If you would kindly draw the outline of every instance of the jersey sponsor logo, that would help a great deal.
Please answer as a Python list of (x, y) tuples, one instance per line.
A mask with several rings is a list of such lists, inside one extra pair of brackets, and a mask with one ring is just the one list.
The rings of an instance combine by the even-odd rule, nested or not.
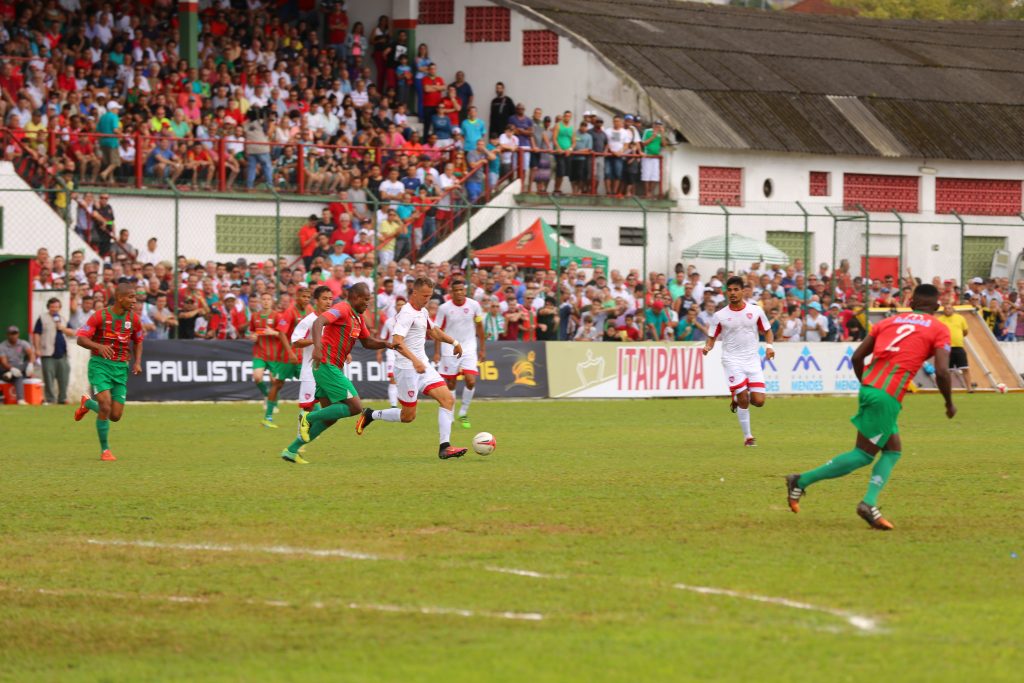
[(811, 367), (820, 372), (821, 368), (808, 347), (804, 346), (800, 356), (797, 359), (793, 366), (792, 371), (796, 371), (801, 368), (806, 371), (810, 371)]

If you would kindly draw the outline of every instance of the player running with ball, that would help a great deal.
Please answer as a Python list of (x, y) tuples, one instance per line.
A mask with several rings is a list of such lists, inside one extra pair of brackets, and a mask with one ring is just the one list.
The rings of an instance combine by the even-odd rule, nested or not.
[(468, 449), (452, 447), (449, 442), (453, 419), (454, 397), (444, 380), (430, 364), (425, 352), (425, 343), (428, 335), (436, 341), (452, 345), (455, 356), (462, 356), (462, 349), (459, 343), (430, 321), (425, 307), (433, 292), (434, 284), (429, 278), (421, 277), (415, 280), (409, 294), (408, 302), (395, 318), (393, 333), (394, 348), (397, 354), (395, 365), (396, 382), (398, 387), (398, 399), (402, 407), (379, 410), (364, 409), (356, 423), (356, 433), (361, 435), (369, 424), (376, 420), (409, 423), (415, 420), (419, 392), (429, 396), (439, 403), (438, 420), (440, 441), (439, 458), (444, 459), (462, 457)]
[[(938, 308), (939, 289), (929, 284), (921, 284), (914, 290), (911, 302), (912, 312), (899, 313), (873, 326), (866, 338), (855, 351), (851, 359), (854, 371), (861, 383), (858, 412), (851, 420), (857, 430), (855, 446), (852, 450), (837, 456), (812, 471), (786, 476), (788, 505), (794, 513), (799, 512), (799, 502), (807, 487), (819, 481), (844, 476), (875, 461), (866, 494), (857, 507), (857, 514), (876, 530), (892, 530), (894, 525), (882, 516), (877, 504), (878, 495), (887, 482), (896, 463), (901, 458), (901, 440), (898, 432), (897, 421), (908, 385), (926, 360), (934, 354), (936, 383), (945, 400), (945, 413), (951, 420), (957, 412), (952, 400), (949, 369), (950, 335), (948, 327), (933, 315)], [(873, 358), (865, 370), (864, 363), (869, 355)]]
[(459, 417), (462, 426), (467, 429), (471, 427), (468, 416), (469, 407), (475, 392), (476, 381), (479, 375), (478, 362), (485, 359), (485, 333), (483, 327), (484, 314), (480, 305), (477, 301), (467, 298), (467, 289), (465, 281), (457, 280), (451, 284), (451, 300), (440, 305), (436, 318), (436, 324), (462, 345), (462, 356), (455, 357), (453, 347), (448, 344), (441, 344), (435, 358), (440, 360), (438, 370), (452, 392), (456, 391), (457, 377), (461, 372), (465, 385), (463, 389)]
[[(131, 283), (121, 282), (116, 287), (114, 304), (93, 313), (82, 328), (77, 331), (77, 345), (92, 351), (88, 366), (88, 379), (95, 393), (93, 398), (87, 395), (81, 397), (80, 405), (74, 414), (75, 421), (80, 421), (90, 410), (97, 413), (96, 427), (101, 449), (101, 461), (116, 461), (109, 448), (108, 438), (111, 421), (118, 422), (122, 416), (126, 399), (129, 362), (133, 374), (140, 374), (144, 333), (139, 315), (133, 312), (136, 299), (135, 289)], [(131, 354), (128, 347), (133, 344)]]
[[(316, 384), (315, 396), (320, 402), (321, 407), (318, 411), (303, 414), (300, 420), (300, 440), (307, 443), (315, 439), (337, 421), (359, 413), (361, 409), (360, 399), (354, 385), (344, 373), (343, 367), (355, 344), (358, 339), (364, 348), (374, 350), (388, 347), (387, 343), (380, 339), (372, 338), (361, 317), (370, 302), (371, 293), (366, 283), (357, 283), (348, 290), (348, 301), (342, 301), (334, 305), (317, 317), (312, 326), (312, 356), (311, 363)], [(287, 450), (291, 457), (281, 454), (285, 460), (298, 463), (297, 454), (298, 444), (294, 442)]]
[(722, 362), (732, 398), (731, 409), (736, 413), (744, 435), (744, 447), (756, 447), (756, 441), (751, 432), (749, 406), (761, 407), (765, 404), (766, 388), (763, 371), (759, 355), (759, 333), (764, 333), (766, 342), (766, 359), (774, 359), (773, 336), (770, 325), (762, 308), (745, 302), (743, 292), (744, 284), (742, 278), (734, 276), (726, 281), (726, 295), (728, 306), (716, 312), (713, 317), (703, 352), (705, 356), (713, 349), (718, 338), (723, 340)]

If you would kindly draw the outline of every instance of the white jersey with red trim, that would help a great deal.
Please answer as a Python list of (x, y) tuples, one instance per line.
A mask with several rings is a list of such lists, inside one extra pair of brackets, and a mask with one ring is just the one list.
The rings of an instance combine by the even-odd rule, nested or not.
[[(318, 317), (318, 313), (310, 313), (297, 323), (292, 333), (290, 340), (291, 344), (304, 339), (310, 339), (313, 324)], [(300, 380), (313, 379), (311, 361), (312, 363), (313, 345), (302, 347), (301, 356), (301, 373)]]
[[(478, 341), (477, 336), (477, 322), (483, 320), (483, 309), (477, 301), (467, 298), (462, 305), (457, 305), (452, 301), (446, 301), (439, 307), (436, 318), (436, 324), (461, 344), (464, 354), (476, 354)], [(441, 348), (441, 356), (454, 356), (454, 349), (453, 345), (442, 343)]]
[[(407, 303), (393, 319), (394, 323), (391, 335), (403, 337), (405, 348), (425, 364), (429, 363), (425, 350), (426, 332), (435, 325), (430, 319), (426, 308), (416, 309), (411, 303)], [(413, 365), (411, 360), (401, 353), (396, 353), (395, 368), (400, 369), (412, 369)]]
[(734, 363), (759, 362), (759, 334), (771, 328), (763, 308), (745, 302), (742, 309), (734, 310), (728, 306), (717, 311), (712, 318), (710, 333), (722, 347), (723, 363)]

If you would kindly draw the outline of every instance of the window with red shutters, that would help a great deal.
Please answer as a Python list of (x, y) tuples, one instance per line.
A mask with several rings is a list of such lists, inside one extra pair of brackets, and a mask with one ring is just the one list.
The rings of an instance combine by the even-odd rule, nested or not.
[(881, 212), (897, 211), (907, 213), (916, 213), (920, 212), (919, 201), (920, 178), (916, 176), (909, 176), (845, 173), (844, 177), (843, 198), (843, 208), (849, 210), (856, 210), (859, 206), (868, 211)]
[(542, 30), (529, 30), (523, 32), (523, 66), (540, 65), (558, 65), (558, 35), (552, 31)]
[(809, 196), (830, 196), (830, 172), (810, 171), (810, 183)]
[(419, 7), (418, 24), (454, 24), (454, 0), (419, 0)]
[(510, 42), (510, 9), (501, 7), (466, 7), (465, 36), (465, 42)]
[(742, 206), (742, 168), (726, 167), (712, 167), (700, 166), (699, 171), (699, 205), (710, 205)]
[(950, 213), (954, 212), (971, 215), (1016, 216), (1022, 212), (1022, 181), (1016, 180), (976, 179), (958, 178), (936, 178), (936, 213)]

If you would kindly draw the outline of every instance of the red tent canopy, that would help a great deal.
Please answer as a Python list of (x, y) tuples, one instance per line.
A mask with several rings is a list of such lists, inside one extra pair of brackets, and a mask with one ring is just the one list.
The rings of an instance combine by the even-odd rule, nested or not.
[(552, 258), (544, 237), (541, 219), (538, 218), (531, 226), (510, 240), (498, 245), (473, 252), (473, 256), (478, 259), (481, 267), (489, 267), (497, 265), (514, 265), (527, 268), (546, 269), (551, 267)]

